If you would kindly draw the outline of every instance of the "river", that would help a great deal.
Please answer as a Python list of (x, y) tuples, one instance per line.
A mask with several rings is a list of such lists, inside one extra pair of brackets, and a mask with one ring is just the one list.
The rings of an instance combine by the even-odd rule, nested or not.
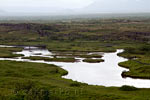
[[(142, 79), (124, 78), (122, 78), (121, 73), (124, 71), (129, 71), (128, 69), (118, 66), (118, 63), (128, 60), (124, 58), (116, 55), (119, 53), (124, 51), (122, 49), (118, 49), (116, 52), (112, 53), (107, 53), (97, 52), (97, 54), (103, 54), (102, 60), (103, 59), (106, 61), (99, 63), (88, 63), (81, 61), (84, 59), (82, 58), (76, 58), (79, 59), (79, 62), (70, 63), (62, 62), (50, 62), (41, 60), (35, 61), (27, 59), (22, 59), (22, 57), (12, 58), (0, 58), (0, 60), (11, 60), (16, 61), (33, 62), (40, 63), (53, 64), (58, 66), (68, 71), (68, 75), (64, 76), (61, 77), (67, 79), (73, 79), (71, 80), (76, 81), (89, 84), (90, 85), (99, 85), (108, 87), (112, 86), (119, 87), (123, 85), (127, 85), (134, 86), (140, 88), (150, 88), (150, 80)], [(46, 49), (41, 49), (33, 47), (35, 49), (27, 49), (27, 47), (24, 47), (24, 50), (20, 52), (15, 52), (15, 54), (23, 54), (25, 57), (34, 56), (50, 57), (51, 59), (53, 53), (49, 51)], [(0, 47), (6, 47), (1, 45)], [(5, 46), (8, 47), (13, 47), (11, 46)]]

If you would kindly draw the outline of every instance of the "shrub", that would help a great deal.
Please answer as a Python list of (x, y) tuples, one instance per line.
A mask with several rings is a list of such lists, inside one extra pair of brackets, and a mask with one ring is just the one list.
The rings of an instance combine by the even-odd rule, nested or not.
[(148, 51), (146, 52), (150, 51), (150, 46), (148, 45), (143, 45), (145, 46), (141, 46), (139, 49), (142, 51)]
[(131, 86), (124, 85), (118, 89), (122, 90), (120, 91), (133, 91), (138, 90), (138, 88)]
[(32, 89), (31, 89), (28, 93), (26, 97), (27, 100), (50, 100), (50, 93), (47, 89), (43, 88), (34, 88)]
[(73, 82), (75, 83), (71, 83), (70, 86), (73, 87), (80, 87), (81, 84), (77, 82)]
[(24, 100), (26, 94), (24, 93), (26, 92), (20, 91), (16, 94), (16, 95), (10, 98), (10, 100)]
[(129, 48), (125, 48), (125, 52), (130, 53), (135, 53), (135, 49), (134, 48), (128, 47)]

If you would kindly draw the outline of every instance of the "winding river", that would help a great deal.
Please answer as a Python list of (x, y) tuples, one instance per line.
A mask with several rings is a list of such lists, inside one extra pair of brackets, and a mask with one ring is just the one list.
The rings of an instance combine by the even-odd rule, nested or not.
[[(59, 62), (49, 62), (41, 60), (35, 61), (27, 59), (22, 59), (22, 57), (12, 58), (0, 58), (0, 60), (9, 60), (18, 61), (33, 62), (40, 63), (53, 64), (59, 66), (64, 69), (68, 71), (68, 75), (62, 77), (67, 79), (71, 79), (74, 81), (76, 81), (89, 84), (90, 85), (100, 85), (108, 87), (112, 86), (119, 87), (123, 85), (127, 85), (134, 86), (140, 88), (150, 88), (150, 80), (142, 79), (124, 78), (122, 78), (121, 73), (124, 71), (129, 71), (128, 69), (120, 67), (118, 65), (119, 62), (127, 61), (128, 60), (124, 58), (116, 55), (119, 53), (124, 51), (122, 49), (118, 49), (116, 52), (112, 53), (103, 53), (103, 60), (104, 58), (105, 62), (97, 63), (90, 63), (82, 62), (83, 58), (76, 58), (80, 60), (81, 61), (73, 63)], [(54, 54), (51, 52), (46, 49), (40, 49), (36, 47), (31, 47), (34, 48), (29, 50), (27, 47), (24, 47), (24, 50), (20, 52), (15, 52), (15, 54), (22, 54), (26, 57), (32, 56), (53, 57), (50, 55)], [(0, 47), (13, 47), (11, 46), (6, 46), (0, 45)], [(100, 51), (98, 54), (102, 54)]]

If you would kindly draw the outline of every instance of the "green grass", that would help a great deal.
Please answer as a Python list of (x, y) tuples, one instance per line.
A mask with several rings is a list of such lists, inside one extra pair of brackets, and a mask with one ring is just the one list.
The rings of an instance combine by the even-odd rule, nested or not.
[(29, 57), (23, 57), (23, 59), (27, 59), (36, 60), (41, 60), (48, 61), (61, 62), (77, 62), (77, 59), (73, 58), (54, 58), (42, 57), (36, 56), (33, 56)]
[(126, 67), (124, 68), (128, 68), (131, 70), (128, 72), (123, 72), (122, 76), (125, 77), (139, 78), (146, 79), (150, 79), (150, 65), (147, 64), (143, 62), (142, 63), (142, 59), (140, 62), (137, 60), (130, 60), (128, 61), (119, 63), (119, 66)]
[(142, 78), (143, 79), (150, 79), (150, 56), (149, 58), (150, 50), (150, 46), (147, 44), (141, 44), (143, 45), (139, 44), (141, 45), (130, 47), (124, 49), (126, 50), (122, 53), (121, 53), (117, 55), (122, 56), (131, 60), (128, 61), (119, 63), (120, 66), (127, 68), (131, 69), (130, 70), (129, 72), (123, 72), (122, 75), (124, 77)]
[[(125, 91), (119, 88), (115, 87), (111, 87), (93, 86), (88, 85), (61, 78), (62, 75), (66, 75), (67, 73), (66, 71), (54, 65), (43, 64), (35, 63), (24, 62), (6, 61), (0, 61), (0, 99), (7, 100), (28, 100), (29, 96), (31, 100), (35, 100), (35, 98), (44, 98), (48, 97), (52, 100), (97, 100), (95, 99), (102, 100), (149, 100), (150, 96), (150, 89), (141, 89), (129, 91)], [(42, 99), (36, 99), (39, 100), (44, 100)]]
[(76, 52), (114, 52), (115, 50), (114, 48), (110, 47), (106, 47), (102, 44), (106, 44), (104, 43), (98, 42), (92, 41), (94, 42), (90, 41), (77, 41), (73, 42), (75, 41), (69, 42), (64, 42), (60, 41), (62, 42), (58, 41), (52, 41), (52, 42), (47, 44), (47, 48), (51, 51), (57, 51), (61, 52), (59, 51), (66, 52), (71, 52), (69, 51)]
[(101, 55), (96, 54), (93, 54), (89, 55), (77, 55), (77, 57), (86, 58), (101, 58), (103, 56)]
[(104, 62), (104, 60), (102, 59), (84, 59), (83, 62), (93, 63), (97, 63)]
[(107, 43), (106, 41), (106, 43), (102, 41), (103, 42), (97, 41), (60, 41), (55, 40), (51, 41), (39, 41), (35, 42), (37, 41), (25, 42), (5, 42), (1, 44), (10, 45), (38, 45), (36, 44), (46, 45), (48, 50), (55, 52), (84, 52), (82, 53), (86, 52), (84, 53), (89, 52), (115, 52), (116, 50), (117, 49), (113, 47), (109, 47), (105, 46), (111, 44), (115, 46), (115, 44), (113, 44), (110, 42)]
[(18, 52), (22, 50), (22, 48), (0, 48), (0, 58), (10, 58), (24, 56), (20, 54), (13, 54), (13, 52)]
[(58, 57), (56, 56), (63, 57), (73, 57), (86, 58), (101, 58), (102, 56), (103, 55), (94, 54), (90, 54), (90, 55), (86, 53), (88, 52), (58, 52), (60, 53), (56, 52), (58, 53), (54, 52), (56, 53), (52, 56)]

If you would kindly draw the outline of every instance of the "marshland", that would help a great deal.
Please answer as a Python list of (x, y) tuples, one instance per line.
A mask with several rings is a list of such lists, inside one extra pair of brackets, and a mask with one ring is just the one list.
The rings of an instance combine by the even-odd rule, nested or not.
[[(150, 79), (150, 60), (149, 56), (150, 52), (149, 38), (150, 34), (149, 32), (150, 28), (150, 19), (146, 17), (132, 18), (125, 17), (127, 18), (102, 19), (78, 20), (64, 21), (59, 21), (44, 23), (33, 23), (32, 21), (28, 23), (20, 22), (7, 22), (0, 24), (0, 72), (0, 98), (6, 100), (36, 100), (50, 100), (48, 99), (57, 100), (93, 100), (97, 99), (104, 100), (149, 100), (150, 86), (149, 87)], [(35, 46), (41, 45), (45, 46), (44, 48)]]

